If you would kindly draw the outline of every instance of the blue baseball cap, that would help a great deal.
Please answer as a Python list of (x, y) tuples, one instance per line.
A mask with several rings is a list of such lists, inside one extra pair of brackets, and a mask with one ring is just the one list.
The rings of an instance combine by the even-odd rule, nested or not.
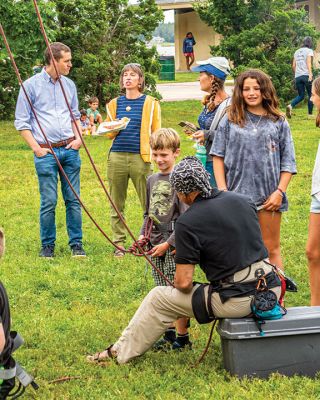
[(197, 61), (198, 66), (192, 68), (193, 73), (194, 72), (205, 72), (209, 74), (213, 75), (220, 79), (225, 80), (227, 76), (230, 72), (230, 68), (228, 60), (224, 57), (213, 57), (203, 61)]

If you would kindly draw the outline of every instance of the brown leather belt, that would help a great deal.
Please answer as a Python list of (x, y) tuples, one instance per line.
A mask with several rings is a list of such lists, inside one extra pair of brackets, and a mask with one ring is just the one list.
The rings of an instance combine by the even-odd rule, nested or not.
[[(75, 137), (71, 137), (71, 138), (58, 142), (54, 143), (50, 143), (52, 147), (53, 148), (57, 148), (65, 146), (69, 144), (74, 140), (75, 140)], [(41, 148), (50, 148), (50, 146), (49, 145), (45, 143), (46, 144), (39, 144)]]

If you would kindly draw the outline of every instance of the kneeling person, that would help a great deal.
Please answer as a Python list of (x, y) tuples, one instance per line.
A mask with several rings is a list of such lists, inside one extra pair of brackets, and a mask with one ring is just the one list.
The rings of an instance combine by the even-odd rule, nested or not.
[[(104, 351), (88, 357), (89, 361), (102, 361), (108, 358), (117, 358), (118, 363), (125, 363), (147, 351), (175, 320), (183, 316), (195, 317), (201, 323), (210, 321), (214, 317), (222, 318), (226, 317), (233, 318), (245, 317), (251, 313), (250, 303), (260, 275), (268, 275), (268, 285), (280, 298), (281, 290), (280, 281), (272, 266), (264, 261), (268, 255), (262, 239), (255, 205), (244, 196), (231, 192), (223, 192), (210, 186), (210, 177), (196, 157), (186, 157), (174, 169), (170, 178), (170, 183), (176, 191), (179, 199), (191, 207), (177, 220), (175, 228), (176, 261), (175, 287), (157, 287), (151, 290), (142, 303), (116, 343)], [(192, 284), (195, 264), (200, 265), (211, 285)], [(212, 301), (201, 301), (209, 295)], [(249, 283), (252, 283), (251, 290), (247, 290)]]

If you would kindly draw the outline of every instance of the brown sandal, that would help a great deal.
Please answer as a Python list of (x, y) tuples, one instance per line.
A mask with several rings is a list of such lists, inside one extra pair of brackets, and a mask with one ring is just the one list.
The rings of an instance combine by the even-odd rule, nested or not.
[[(113, 344), (110, 345), (110, 346), (103, 351), (102, 352), (98, 352), (93, 355), (88, 355), (86, 358), (88, 362), (95, 363), (95, 364), (104, 363), (115, 358), (116, 356), (112, 351)], [(106, 352), (106, 355), (101, 355)]]

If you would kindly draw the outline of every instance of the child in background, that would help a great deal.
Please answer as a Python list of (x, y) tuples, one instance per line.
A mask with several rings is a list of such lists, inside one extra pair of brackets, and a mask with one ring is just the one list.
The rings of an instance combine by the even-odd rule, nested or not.
[(249, 70), (239, 75), (236, 81), (230, 107), (217, 128), (210, 154), (213, 155), (214, 174), (217, 182), (218, 189), (233, 191), (248, 196), (257, 207), (260, 226), (264, 243), (268, 251), (270, 262), (282, 268), (282, 262), (280, 248), (280, 235), (281, 213), (288, 210), (288, 203), (286, 191), (292, 175), (296, 173), (295, 153), (289, 125), (278, 107), (279, 103), (271, 79), (263, 72), (259, 70)]
[(89, 106), (87, 110), (87, 116), (89, 119), (91, 127), (91, 131), (93, 135), (95, 134), (96, 130), (96, 124), (100, 124), (102, 121), (102, 117), (98, 109), (99, 105), (99, 101), (97, 97), (91, 97), (88, 102)]
[[(178, 133), (174, 130), (170, 128), (163, 128), (152, 133), (150, 140), (150, 144), (152, 151), (152, 159), (158, 167), (159, 172), (148, 177), (147, 184), (147, 193), (145, 217), (139, 240), (148, 235), (148, 224), (153, 220), (153, 227), (149, 238), (152, 246), (151, 254), (152, 260), (160, 271), (171, 281), (173, 282), (176, 267), (172, 251), (175, 244), (174, 227), (176, 219), (188, 208), (185, 204), (180, 202), (175, 192), (172, 188), (169, 182), (169, 177), (174, 167), (176, 158), (180, 155), (180, 139)], [(156, 349), (166, 348), (170, 347), (177, 350), (186, 347), (191, 348), (188, 331), (188, 318), (180, 318), (176, 321), (177, 337), (174, 325), (168, 328), (163, 337), (154, 345)], [(163, 277), (158, 274), (156, 270), (152, 269), (153, 278), (156, 286), (166, 286), (167, 284)]]
[[(311, 203), (309, 225), (309, 232), (306, 250), (308, 261), (310, 285), (311, 297), (311, 306), (320, 306), (320, 144), (319, 144), (314, 167), (312, 179), (312, 188), (311, 192), (312, 198)], [(320, 76), (313, 81), (311, 100), (318, 111), (316, 122), (316, 126), (320, 128)]]
[(90, 135), (91, 133), (91, 126), (88, 116), (87, 118), (87, 113), (85, 109), (81, 109), (80, 112), (80, 122), (82, 133), (82, 135)]
[(190, 68), (193, 63), (194, 63), (195, 59), (193, 46), (197, 43), (196, 42), (192, 33), (193, 32), (187, 32), (186, 36), (183, 42), (183, 53), (186, 59), (186, 64), (188, 72), (192, 70)]

